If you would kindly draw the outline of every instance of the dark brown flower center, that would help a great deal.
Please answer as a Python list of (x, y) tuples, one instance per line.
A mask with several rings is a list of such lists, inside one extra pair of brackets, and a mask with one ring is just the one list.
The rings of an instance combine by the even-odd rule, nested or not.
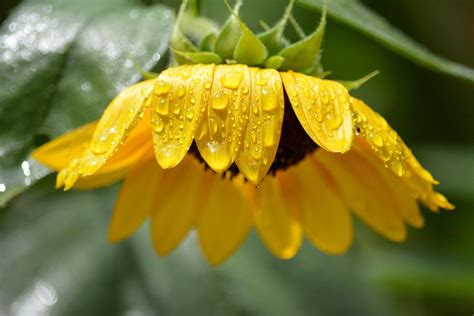
[[(297, 164), (309, 154), (319, 148), (317, 144), (309, 137), (301, 125), (294, 112), (286, 93), (285, 94), (285, 109), (280, 141), (274, 161), (271, 166), (267, 175), (275, 175), (276, 172), (280, 170), (285, 170), (290, 167)], [(194, 141), (189, 151), (190, 154), (196, 157), (199, 161), (203, 163), (206, 169), (210, 169), (200, 154)], [(227, 171), (231, 173), (232, 176), (239, 174), (239, 170), (236, 164), (234, 162)]]

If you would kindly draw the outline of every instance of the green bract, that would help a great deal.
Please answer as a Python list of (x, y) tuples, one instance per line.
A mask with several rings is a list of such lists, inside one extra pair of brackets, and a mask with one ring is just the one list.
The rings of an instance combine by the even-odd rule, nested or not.
[[(291, 16), (294, 0), (290, 0), (283, 16), (273, 27), (265, 27), (264, 32), (256, 34), (239, 18), (239, 10), (242, 5), (242, 0), (237, 0), (233, 8), (225, 1), (231, 14), (220, 29), (214, 28), (212, 22), (202, 17), (197, 16), (195, 9), (186, 9), (187, 1), (184, 1), (177, 18), (176, 24), (171, 43), (174, 60), (177, 64), (208, 64), (237, 63), (252, 66), (285, 70), (292, 70), (318, 76), (324, 72), (320, 64), (321, 46), (325, 30), (326, 18), (326, 10), (323, 10), (321, 22), (314, 32), (308, 36), (304, 36), (297, 42), (291, 43), (285, 38), (284, 33), (287, 23)], [(293, 20), (293, 25), (298, 28)]]

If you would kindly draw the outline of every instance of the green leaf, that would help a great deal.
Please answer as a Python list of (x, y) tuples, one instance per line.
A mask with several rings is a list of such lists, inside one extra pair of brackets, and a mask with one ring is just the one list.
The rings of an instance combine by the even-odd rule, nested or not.
[(314, 32), (308, 36), (282, 49), (278, 54), (284, 58), (281, 68), (283, 70), (290, 70), (312, 74), (314, 69), (319, 69), (319, 61), (322, 41), (324, 36), (326, 23), (326, 12), (324, 9), (321, 19), (320, 24)]
[[(3, 196), (14, 196), (13, 187), (17, 193), (21, 191), (21, 182), (14, 174), (22, 174), (21, 163), (34, 147), (75, 127), (98, 118), (109, 101), (122, 89), (140, 79), (135, 63), (148, 70), (155, 66), (167, 50), (173, 22), (172, 11), (160, 5), (148, 6), (137, 5), (131, 0), (107, 0), (98, 2), (91, 0), (65, 1), (52, 0), (27, 1), (15, 9), (3, 25), (0, 34), (0, 183), (7, 187), (6, 192), (0, 192), (2, 203), (8, 199)], [(145, 28), (155, 32), (143, 32)]]
[[(463, 79), (474, 84), (474, 69), (452, 61), (437, 55), (431, 52), (403, 33), (391, 25), (385, 20), (374, 12), (366, 7), (357, 0), (332, 0), (328, 2), (328, 13), (332, 18), (357, 30), (378, 41), (398, 54), (414, 62), (419, 65), (435, 71)], [(323, 4), (323, 0), (299, 0), (299, 4), (311, 9), (321, 10)]]
[(240, 22), (238, 16), (239, 10), (242, 4), (242, 0), (239, 0), (235, 5), (233, 12), (229, 17), (222, 27), (220, 31), (216, 40), (215, 47), (215, 52), (224, 59), (229, 59), (233, 58), (234, 52), (236, 45), (239, 40), (241, 33)]

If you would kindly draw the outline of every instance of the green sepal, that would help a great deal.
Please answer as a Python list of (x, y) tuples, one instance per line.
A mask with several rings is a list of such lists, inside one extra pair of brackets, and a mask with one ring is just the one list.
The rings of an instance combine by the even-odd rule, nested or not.
[(283, 42), (283, 34), (294, 4), (294, 0), (291, 0), (286, 8), (285, 13), (281, 20), (276, 23), (273, 27), (268, 29), (265, 27), (266, 30), (262, 33), (258, 34), (257, 36), (260, 40), (266, 47), (270, 54), (276, 53), (284, 47)]
[[(170, 42), (170, 46), (172, 51), (190, 52), (197, 52), (198, 48), (185, 36), (181, 30), (181, 26), (183, 18), (185, 14), (186, 9), (188, 1), (187, 0), (183, 0), (180, 9), (178, 13), (173, 31)], [(178, 64), (182, 64), (186, 63), (186, 60), (182, 58), (182, 56), (173, 53), (173, 57)]]
[(232, 13), (222, 27), (216, 39), (214, 52), (216, 53), (224, 59), (232, 59), (234, 54), (234, 50), (239, 39), (241, 35), (240, 21), (238, 17), (239, 10), (242, 4), (242, 0), (238, 0), (235, 5)]
[(173, 49), (173, 53), (178, 56), (186, 60), (185, 64), (193, 63), (194, 64), (221, 64), (223, 61), (221, 57), (215, 53), (211, 52), (185, 52), (174, 50)]
[(378, 70), (376, 70), (364, 76), (359, 79), (351, 81), (337, 81), (346, 87), (349, 91), (354, 90), (359, 88), (368, 81), (378, 75), (381, 72)]
[(315, 66), (318, 62), (321, 49), (321, 46), (325, 31), (327, 9), (325, 5), (322, 15), (320, 23), (317, 29), (311, 34), (305, 38), (282, 49), (278, 54), (279, 55), (285, 58), (285, 59), (281, 67), (282, 70), (291, 70), (306, 73)]
[(213, 52), (215, 48), (216, 38), (217, 40), (217, 34), (212, 32), (203, 37), (199, 45), (200, 51), (206, 51)]
[(278, 69), (280, 68), (284, 60), (284, 57), (277, 55), (275, 55), (270, 57), (264, 62), (264, 66), (265, 68)]
[(265, 61), (268, 56), (268, 52), (265, 46), (258, 38), (245, 24), (241, 22), (241, 35), (239, 39), (235, 48), (233, 56), (235, 60), (239, 63), (245, 64), (251, 66), (260, 65)]

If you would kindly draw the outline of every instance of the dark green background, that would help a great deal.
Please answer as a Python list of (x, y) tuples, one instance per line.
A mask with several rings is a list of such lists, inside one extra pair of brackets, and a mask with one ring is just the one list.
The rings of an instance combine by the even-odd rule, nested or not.
[[(412, 63), (364, 35), (329, 19), (324, 46), (323, 65), (337, 79), (354, 79), (379, 68), (381, 74), (354, 93), (381, 112), (406, 141), (423, 163), (441, 182), (439, 188), (458, 208), (453, 212), (436, 215), (424, 210), (426, 229), (410, 231), (409, 242), (399, 245), (385, 241), (361, 224), (357, 224), (356, 241), (349, 253), (339, 257), (327, 256), (306, 244), (296, 258), (289, 262), (271, 258), (254, 233), (233, 258), (218, 268), (209, 267), (199, 253), (194, 235), (168, 258), (160, 258), (153, 254), (146, 226), (129, 241), (112, 247), (105, 242), (107, 225), (117, 187), (90, 192), (55, 192), (53, 175), (44, 178), (0, 209), (0, 314), (15, 315), (186, 315), (472, 315), (474, 309), (474, 85), (463, 80), (432, 72)], [(365, 4), (432, 51), (474, 68), (474, 2), (470, 0), (384, 0), (365, 0)], [(32, 143), (41, 143), (68, 126), (98, 115), (121, 80), (105, 76), (99, 70), (81, 73), (80, 61), (88, 65), (98, 56), (78, 53), (68, 60), (73, 69), (65, 78), (91, 78), (91, 98), (73, 94), (65, 81), (58, 100), (66, 100), (80, 110), (84, 107), (93, 109), (80, 119), (65, 124), (66, 114), (54, 114), (64, 125), (37, 135)], [(286, 1), (250, 0), (242, 9), (243, 18), (256, 30), (260, 19), (273, 23), (280, 15)], [(222, 22), (228, 14), (221, 0), (201, 0), (202, 13)], [(308, 33), (318, 24), (318, 12), (297, 7), (294, 14)], [(19, 1), (3, 0), (0, 4), (0, 19), (4, 20)], [(160, 30), (140, 29), (138, 33), (151, 34)], [(162, 2), (175, 8), (180, 4), (171, 0)], [(1, 78), (15, 78), (9, 73), (0, 73)], [(137, 74), (131, 68), (125, 81)], [(0, 136), (8, 132), (5, 126), (0, 126)], [(137, 60), (144, 63), (148, 56), (143, 56)], [(154, 1), (143, 1), (152, 8)], [(28, 124), (28, 120), (20, 120), (17, 124)], [(32, 91), (24, 90), (25, 97)]]

